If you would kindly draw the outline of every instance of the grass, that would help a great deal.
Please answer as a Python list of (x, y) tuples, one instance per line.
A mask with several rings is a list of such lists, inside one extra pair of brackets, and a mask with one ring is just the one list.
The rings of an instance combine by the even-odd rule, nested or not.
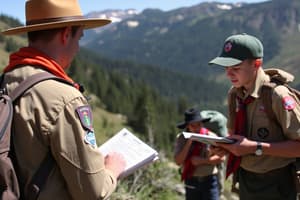
[(124, 127), (129, 129), (126, 125), (126, 117), (120, 114), (114, 114), (104, 110), (98, 107), (94, 107), (96, 108), (93, 108), (93, 116), (95, 133), (98, 145), (102, 144), (102, 143), (122, 129)]

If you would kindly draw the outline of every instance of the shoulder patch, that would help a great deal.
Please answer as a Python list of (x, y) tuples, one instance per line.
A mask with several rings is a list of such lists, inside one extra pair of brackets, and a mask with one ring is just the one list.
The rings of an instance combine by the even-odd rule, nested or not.
[(94, 132), (88, 132), (85, 137), (84, 139), (85, 143), (92, 145), (94, 147), (98, 146), (96, 144), (96, 138)]
[(286, 110), (292, 110), (295, 108), (296, 104), (296, 101), (292, 98), (294, 97), (288, 96), (287, 96), (282, 99), (283, 105)]
[(84, 128), (88, 130), (93, 132), (93, 128), (92, 124), (93, 126), (92, 119), (92, 113), (90, 107), (91, 106), (81, 106), (77, 108), (76, 107), (76, 111), (79, 117), (81, 123)]

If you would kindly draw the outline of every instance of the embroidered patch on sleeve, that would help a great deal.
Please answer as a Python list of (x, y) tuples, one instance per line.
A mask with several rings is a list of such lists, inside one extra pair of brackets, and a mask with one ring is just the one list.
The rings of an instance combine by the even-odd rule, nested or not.
[(84, 128), (88, 130), (93, 132), (92, 119), (92, 114), (91, 110), (89, 106), (83, 106), (76, 108), (76, 111), (79, 117), (81, 123)]
[(287, 97), (284, 97), (282, 101), (283, 101), (283, 105), (286, 110), (293, 110), (295, 108), (296, 104), (295, 100), (290, 96), (285, 96)]
[(85, 143), (92, 145), (93, 147), (97, 147), (96, 142), (96, 138), (94, 132), (88, 132), (85, 137), (84, 139)]

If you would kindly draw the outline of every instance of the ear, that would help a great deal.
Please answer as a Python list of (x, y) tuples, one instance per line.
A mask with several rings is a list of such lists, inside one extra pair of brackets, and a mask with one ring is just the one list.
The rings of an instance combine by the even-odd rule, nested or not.
[(262, 64), (262, 59), (256, 59), (255, 62), (255, 68), (259, 68)]
[(71, 35), (71, 27), (67, 27), (63, 29), (61, 33), (61, 41), (64, 43), (62, 44), (66, 44), (66, 43), (69, 39)]

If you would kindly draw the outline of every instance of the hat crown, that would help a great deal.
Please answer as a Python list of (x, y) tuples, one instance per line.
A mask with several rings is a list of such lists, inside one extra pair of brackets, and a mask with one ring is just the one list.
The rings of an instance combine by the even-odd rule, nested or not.
[(245, 34), (241, 34), (233, 35), (231, 36), (226, 39), (221, 52), (220, 56), (217, 57), (210, 61), (209, 64), (215, 64), (223, 66), (234, 66), (241, 63), (242, 62), (247, 59), (253, 59), (262, 58), (263, 56), (263, 46), (261, 42), (256, 37), (243, 33)]
[(200, 111), (195, 108), (191, 108), (187, 110), (186, 110), (184, 114), (185, 119), (184, 122), (182, 122), (178, 124), (177, 125), (178, 128), (182, 129), (186, 128), (187, 125), (193, 122), (203, 122), (210, 119), (211, 118), (202, 118), (201, 114), (200, 116)]
[(26, 2), (26, 24), (36, 24), (41, 23), (41, 20), (47, 20), (56, 21), (60, 19), (62, 19), (66, 20), (66, 18), (83, 17), (79, 4), (77, 0), (29, 0), (27, 1)]
[(187, 123), (196, 119), (201, 119), (200, 113), (197, 109), (191, 108), (193, 109), (186, 110), (184, 116), (185, 114), (185, 122), (187, 122)]
[(228, 57), (237, 59), (242, 60), (253, 58), (253, 59), (258, 58), (262, 58), (263, 56), (263, 46), (261, 42), (255, 37), (250, 35), (244, 34), (239, 34), (237, 35), (233, 35), (226, 39), (223, 48), (222, 52), (220, 56), (221, 57)]
[(92, 18), (88, 18), (84, 17), (81, 11), (80, 6), (77, 0), (26, 0), (26, 25), (8, 29), (2, 32), (2, 34), (7, 35), (19, 34), (36, 31), (47, 30), (65, 27), (70, 26), (80, 26), (84, 29), (88, 29), (103, 26), (110, 23), (112, 21), (108, 19)]

